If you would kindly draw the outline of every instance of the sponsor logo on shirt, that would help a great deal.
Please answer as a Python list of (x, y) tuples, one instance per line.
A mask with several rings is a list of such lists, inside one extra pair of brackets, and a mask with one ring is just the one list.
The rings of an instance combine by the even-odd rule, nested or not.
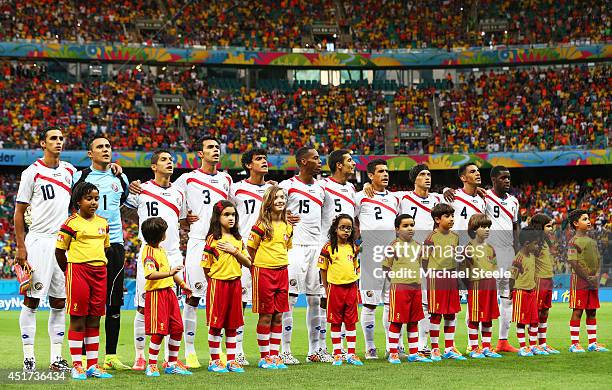
[(111, 188), (112, 188), (114, 192), (118, 192), (119, 190), (119, 189), (116, 183), (112, 183)]

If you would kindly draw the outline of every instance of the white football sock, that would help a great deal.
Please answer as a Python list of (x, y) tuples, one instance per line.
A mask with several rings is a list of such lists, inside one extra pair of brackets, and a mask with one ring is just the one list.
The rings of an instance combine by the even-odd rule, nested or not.
[[(383, 308), (383, 313), (382, 315), (383, 325), (385, 333), (386, 347), (386, 351), (390, 351), (389, 334), (389, 329), (390, 323), (388, 318), (389, 316), (389, 305), (384, 303)], [(398, 340), (400, 336), (398, 334)]]
[(293, 309), (297, 301), (297, 296), (289, 295), (289, 311), (282, 314), (282, 320), (283, 327), (282, 340), (282, 348), (283, 352), (291, 353), (291, 342), (293, 327)]
[(24, 357), (24, 359), (34, 358), (34, 346), (36, 330), (36, 315), (37, 309), (31, 309), (26, 306), (22, 304), (21, 313), (20, 311), (19, 321)]
[(144, 315), (137, 311), (134, 320), (134, 344), (135, 348), (136, 360), (141, 357), (144, 358), (145, 354), (145, 343), (146, 339), (145, 330), (145, 319)]
[(320, 315), (319, 316), (319, 332), (318, 347), (324, 350), (327, 350), (326, 340), (327, 324), (327, 310), (325, 309), (319, 308)]
[(510, 328), (510, 323), (512, 315), (512, 300), (505, 298), (500, 297), (500, 303), (499, 307), (500, 311), (499, 324), (499, 339), (508, 339), (509, 332)]
[(371, 349), (375, 349), (374, 336), (375, 322), (375, 309), (371, 309), (364, 306), (362, 309), (360, 319), (366, 345), (366, 351)]
[(320, 322), (319, 316), (320, 308), (319, 304), (320, 298), (317, 296), (306, 296), (307, 304), (306, 321), (307, 325), (308, 337), (309, 348), (308, 355), (316, 353), (318, 348), (319, 334), (319, 330), (318, 326)]
[(238, 327), (236, 334), (236, 353), (239, 354), (244, 354), (243, 346), (244, 326), (245, 325)]
[(195, 338), (197, 326), (197, 308), (188, 304), (185, 304), (183, 310), (184, 337), (185, 341), (185, 358), (191, 354), (195, 354)]
[(65, 309), (50, 308), (48, 323), (48, 332), (50, 339), (51, 346), (50, 357), (52, 363), (62, 358), (62, 348), (65, 331)]

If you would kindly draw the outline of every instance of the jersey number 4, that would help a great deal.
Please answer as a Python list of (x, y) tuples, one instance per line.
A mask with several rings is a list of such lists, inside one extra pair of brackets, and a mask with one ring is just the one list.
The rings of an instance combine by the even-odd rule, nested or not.
[(467, 219), (467, 211), (466, 207), (464, 207), (460, 214), (460, 216), (464, 217), (464, 219)]

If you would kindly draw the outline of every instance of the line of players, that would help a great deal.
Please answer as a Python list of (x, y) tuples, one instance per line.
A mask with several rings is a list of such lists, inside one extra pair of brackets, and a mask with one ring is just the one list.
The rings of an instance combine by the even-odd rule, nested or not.
[[(367, 232), (395, 232), (393, 222), (397, 214), (409, 214), (415, 220), (416, 241), (425, 239), (417, 235), (432, 231), (431, 209), (438, 203), (450, 201), (455, 211), (455, 231), (466, 231), (469, 218), (476, 213), (486, 214), (493, 222), (492, 230), (502, 233), (492, 243), (498, 255), (498, 264), (503, 271), (509, 269), (514, 257), (519, 203), (508, 192), (510, 185), (510, 172), (502, 167), (495, 167), (491, 173), (493, 188), (486, 191), (485, 198), (479, 196), (480, 174), (476, 165), (468, 164), (460, 167), (459, 176), (464, 185), (459, 191), (447, 190), (444, 195), (430, 193), (431, 174), (425, 165), (418, 165), (411, 170), (410, 178), (416, 188), (412, 191), (391, 193), (386, 189), (389, 183), (388, 169), (384, 160), (374, 160), (368, 164), (367, 171), (371, 184), (358, 193), (349, 181), (355, 173), (355, 163), (347, 150), (332, 151), (327, 161), (333, 176), (322, 180), (315, 180), (321, 171), (321, 161), (315, 149), (303, 148), (296, 155), (299, 171), (298, 175), (279, 184), (287, 193), (288, 207), (295, 223), (292, 249), (289, 253), (289, 311), (283, 314), (282, 359), (287, 365), (299, 363), (291, 352), (291, 338), (293, 326), (292, 310), (300, 293), (307, 296), (307, 323), (309, 343), (308, 361), (333, 361), (325, 346), (326, 319), (324, 296), (316, 263), (325, 240), (322, 233), (327, 231), (334, 217), (342, 213), (354, 216), (361, 232), (364, 247), (380, 241), (368, 241)], [(160, 216), (169, 224), (166, 240), (161, 245), (167, 252), (171, 266), (184, 263), (179, 249), (179, 230), (182, 226), (189, 229), (184, 278), (194, 295), (187, 299), (183, 314), (186, 364), (190, 367), (200, 367), (194, 344), (197, 321), (197, 307), (206, 290), (206, 278), (200, 266), (213, 205), (228, 198), (235, 203), (241, 218), (241, 235), (246, 239), (258, 216), (263, 194), (271, 184), (264, 181), (268, 168), (265, 150), (252, 150), (242, 156), (243, 167), (249, 172), (249, 179), (234, 183), (229, 175), (216, 169), (220, 159), (219, 143), (213, 138), (204, 138), (201, 142), (202, 150), (198, 152), (202, 167), (179, 177), (174, 183), (169, 183), (175, 164), (170, 152), (154, 152), (151, 164), (155, 179), (145, 183), (133, 182), (129, 189), (134, 193), (125, 202), (126, 207), (136, 209), (141, 223), (149, 217)], [(31, 166), (32, 177), (28, 186), (29, 195), (22, 191), (17, 201), (31, 205), (33, 222), (25, 244), (41, 284), (33, 283), (33, 291), (42, 298), (49, 293), (52, 312), (50, 319), (50, 334), (52, 338), (52, 362), (60, 359), (64, 325), (59, 313), (63, 313), (64, 281), (55, 268), (52, 251), (38, 240), (34, 246), (27, 239), (43, 234), (45, 241), (54, 239), (68, 208), (74, 167), (58, 159), (62, 148), (61, 131), (44, 132), (41, 143), (47, 164), (40, 160)], [(361, 321), (366, 343), (366, 359), (377, 358), (374, 342), (375, 312), (377, 305), (384, 303), (383, 325), (388, 334), (388, 300), (384, 293), (385, 287), (382, 283), (360, 291), (363, 307)], [(516, 351), (507, 341), (512, 306), (507, 279), (498, 280), (501, 316), (498, 351)], [(140, 258), (136, 299), (140, 309), (133, 324), (137, 359), (133, 369), (144, 369), (143, 279)], [(28, 317), (20, 320), (26, 360), (33, 359), (34, 309)], [(426, 350), (429, 321), (426, 317), (419, 325), (419, 350)], [(237, 336), (238, 361), (247, 365), (242, 349), (243, 329), (239, 329)], [(243, 272), (243, 302), (249, 303), (249, 272)], [(423, 294), (424, 314), (428, 315), (427, 300)], [(16, 230), (23, 230), (16, 217)], [(370, 262), (362, 258), (362, 267)]]

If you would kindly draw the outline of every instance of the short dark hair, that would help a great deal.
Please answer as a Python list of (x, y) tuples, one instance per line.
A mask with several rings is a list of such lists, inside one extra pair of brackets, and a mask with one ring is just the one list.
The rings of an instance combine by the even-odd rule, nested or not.
[(110, 144), (110, 140), (104, 135), (100, 134), (97, 134), (90, 137), (87, 142), (87, 148), (88, 150), (92, 150), (92, 146), (94, 141), (98, 139), (106, 139)]
[(211, 135), (205, 135), (198, 140), (200, 146), (201, 145), (206, 141), (211, 140), (212, 140), (216, 142), (218, 143), (216, 144), (220, 144), (219, 140), (215, 137)]
[(466, 173), (467, 167), (468, 167), (472, 165), (477, 166), (474, 162), (467, 162), (469, 163), (462, 164), (458, 169), (458, 175), (459, 177)]
[(587, 214), (588, 216), (588, 212), (585, 210), (584, 210), (577, 209), (573, 210), (568, 213), (567, 220), (572, 229), (577, 229), (574, 225), (574, 223), (578, 221), (583, 214)]
[(382, 159), (375, 159), (368, 162), (366, 169), (367, 173), (375, 173), (377, 165), (383, 165), (387, 166), (387, 164), (386, 160)]
[(71, 199), (71, 204), (74, 210), (79, 210), (79, 201), (85, 196), (93, 191), (99, 191), (96, 185), (90, 182), (82, 181), (75, 186), (72, 190)]
[(306, 154), (311, 150), (314, 150), (314, 148), (309, 146), (299, 148), (296, 152), (296, 163), (300, 166), (302, 165), (301, 162), (302, 159), (305, 158)]
[(413, 183), (415, 183), (417, 177), (420, 173), (421, 171), (425, 170), (429, 170), (428, 166), (425, 164), (418, 164), (411, 168), (409, 172), (409, 180)]
[(432, 208), (431, 212), (431, 216), (434, 221), (434, 224), (437, 228), (437, 224), (435, 221), (436, 218), (440, 218), (445, 215), (454, 215), (454, 209), (451, 205), (444, 203), (440, 203), (438, 204)]
[(267, 152), (265, 149), (259, 148), (254, 148), (256, 149), (251, 149), (242, 154), (241, 159), (241, 163), (243, 168), (247, 171), (248, 171), (247, 164), (251, 164), (253, 162), (253, 158), (258, 155), (263, 155), (267, 156)]
[(404, 219), (412, 219), (414, 222), (414, 218), (411, 215), (407, 214), (398, 214), (400, 215), (396, 216), (394, 223), (395, 228), (398, 229)]
[(158, 161), (161, 154), (163, 153), (167, 153), (171, 155), (172, 157), (172, 154), (169, 150), (165, 149), (159, 149), (154, 151), (151, 157), (150, 162), (151, 165), (156, 165)]
[(509, 172), (509, 169), (506, 167), (501, 165), (497, 165), (492, 168), (490, 172), (490, 176), (491, 178), (495, 178), (499, 176), (502, 172)]
[(45, 128), (38, 132), (38, 138), (39, 142), (45, 141), (47, 136), (47, 133), (54, 130), (59, 130), (63, 135), (63, 130), (58, 126), (53, 126)]
[(476, 238), (476, 231), (481, 227), (491, 227), (492, 223), (491, 219), (484, 214), (480, 213), (476, 213), (471, 216), (468, 223), (468, 234), (471, 239)]
[(545, 225), (547, 225), (552, 219), (551, 217), (543, 213), (538, 213), (533, 216), (530, 221), (530, 225), (535, 227), (537, 229), (543, 229)]
[(337, 169), (337, 164), (342, 163), (344, 159), (344, 155), (347, 154), (351, 154), (350, 150), (344, 149), (338, 149), (340, 150), (336, 150), (332, 151), (328, 157), (327, 162), (329, 168), (332, 174), (334, 174)]
[(163, 218), (159, 217), (152, 217), (147, 219), (142, 223), (141, 228), (142, 233), (143, 237), (147, 244), (153, 246), (157, 246), (163, 239), (168, 226), (167, 222)]

